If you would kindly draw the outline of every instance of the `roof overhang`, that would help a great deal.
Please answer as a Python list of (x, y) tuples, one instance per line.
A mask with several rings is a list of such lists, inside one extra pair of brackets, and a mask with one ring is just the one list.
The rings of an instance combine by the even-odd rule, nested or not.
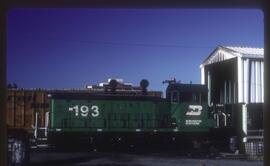
[(218, 46), (203, 62), (200, 66), (200, 68), (205, 67), (203, 66), (209, 65), (215, 63), (222, 62), (231, 59), (239, 57), (242, 58), (263, 59), (262, 60), (264, 59), (263, 50), (262, 48), (257, 48), (239, 47), (232, 47)]

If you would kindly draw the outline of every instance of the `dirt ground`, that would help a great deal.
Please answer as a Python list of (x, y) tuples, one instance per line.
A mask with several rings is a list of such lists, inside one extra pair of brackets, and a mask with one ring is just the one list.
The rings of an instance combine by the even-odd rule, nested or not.
[(237, 158), (233, 159), (229, 159), (218, 157), (209, 158), (198, 156), (187, 156), (173, 151), (169, 151), (141, 152), (129, 153), (131, 152), (100, 152), (96, 151), (86, 152), (62, 152), (42, 151), (34, 151), (31, 153), (30, 164), (28, 165), (39, 166), (43, 166), (47, 165), (54, 166), (58, 166), (62, 165), (69, 166), (128, 166), (262, 166), (264, 161), (248, 161), (244, 159)]

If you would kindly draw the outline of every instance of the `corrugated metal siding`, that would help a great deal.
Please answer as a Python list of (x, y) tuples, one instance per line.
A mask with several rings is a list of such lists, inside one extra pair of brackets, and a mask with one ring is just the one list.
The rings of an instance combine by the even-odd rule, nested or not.
[[(238, 103), (264, 103), (264, 65), (263, 61), (264, 53), (264, 48), (236, 47), (230, 47), (218, 46), (213, 53), (210, 54), (200, 67), (201, 69), (201, 83), (204, 84), (207, 82), (208, 75), (205, 71), (205, 66), (214, 63), (222, 62), (229, 59), (233, 58), (237, 58), (237, 74), (237, 79), (233, 81), (233, 86), (235, 81), (238, 87), (237, 100)], [(224, 100), (224, 103), (231, 103), (232, 101), (231, 99), (232, 93), (235, 94), (235, 92), (230, 91), (236, 87), (230, 87), (231, 83), (225, 80), (223, 89), (220, 89), (220, 99)], [(225, 98), (224, 96), (229, 97), (229, 99)], [(233, 100), (235, 104), (235, 99), (233, 99)]]
[(263, 66), (263, 61), (259, 59), (248, 59), (238, 58), (238, 102), (241, 103), (241, 102), (248, 103), (262, 103), (264, 102), (263, 97), (264, 99), (264, 89), (263, 82), (264, 78), (263, 73), (264, 75)]
[(264, 77), (263, 76), (263, 72), (261, 66), (263, 66), (263, 62), (261, 61), (256, 60), (252, 60), (251, 62), (250, 69), (251, 73), (250, 76), (250, 83), (251, 81), (250, 90), (250, 103), (262, 103), (263, 101), (264, 90), (262, 84), (263, 86), (263, 81)]
[(264, 102), (263, 97), (264, 99), (264, 89), (263, 82), (264, 78), (263, 73), (264, 75), (263, 66), (263, 61), (259, 59), (248, 59), (238, 58), (238, 102), (251, 103), (260, 103)]

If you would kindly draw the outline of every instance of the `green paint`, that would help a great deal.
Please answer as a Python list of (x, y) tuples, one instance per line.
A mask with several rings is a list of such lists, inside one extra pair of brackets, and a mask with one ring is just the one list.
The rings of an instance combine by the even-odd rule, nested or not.
[[(172, 123), (175, 122), (178, 130), (177, 132), (201, 132), (208, 131), (209, 127), (213, 127), (213, 121), (208, 118), (208, 110), (207, 103), (203, 103), (201, 114), (194, 116), (186, 115), (190, 103), (170, 103), (164, 100), (159, 102), (147, 101), (128, 101), (106, 100), (70, 100), (52, 99), (51, 114), (51, 127), (49, 131), (54, 131), (61, 128), (61, 132), (98, 132), (96, 131), (105, 132), (151, 132), (155, 131), (160, 132), (175, 132)], [(98, 107), (98, 116), (93, 116), (94, 111), (93, 106)], [(69, 108), (74, 108), (74, 111), (69, 111)], [(86, 109), (90, 112), (85, 113)], [(188, 125), (187, 122), (192, 124)]]

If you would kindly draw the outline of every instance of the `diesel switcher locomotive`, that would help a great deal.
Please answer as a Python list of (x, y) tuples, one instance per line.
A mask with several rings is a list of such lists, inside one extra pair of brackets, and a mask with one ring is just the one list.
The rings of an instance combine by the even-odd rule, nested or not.
[(110, 86), (102, 91), (87, 93), (56, 93), (50, 94), (51, 101), (50, 120), (50, 124), (48, 130), (48, 139), (50, 144), (54, 146), (67, 146), (78, 144), (83, 146), (86, 143), (93, 145), (105, 146), (120, 143), (130, 146), (131, 145), (142, 144), (147, 145), (156, 143), (157, 145), (186, 147), (198, 145), (200, 146), (205, 145), (219, 145), (224, 147), (228, 147), (230, 138), (236, 134), (230, 124), (230, 115), (218, 112), (209, 108), (207, 101), (208, 88), (204, 85), (194, 84), (186, 84), (178, 83), (174, 80), (165, 81), (168, 85), (165, 98), (158, 96), (149, 96), (146, 88), (149, 84), (147, 80), (141, 81), (141, 87), (142, 93), (139, 94), (118, 92), (116, 87), (117, 81), (111, 79)]

